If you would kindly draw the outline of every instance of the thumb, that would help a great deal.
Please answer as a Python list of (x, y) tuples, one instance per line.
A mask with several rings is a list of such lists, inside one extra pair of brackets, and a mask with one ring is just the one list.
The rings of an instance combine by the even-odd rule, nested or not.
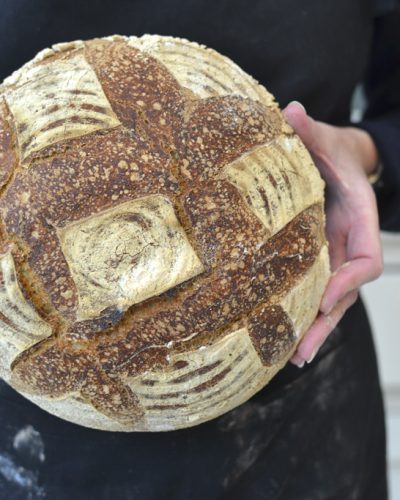
[(309, 151), (314, 151), (315, 141), (315, 131), (316, 123), (312, 118), (308, 116), (306, 111), (303, 105), (296, 101), (291, 101), (283, 111), (284, 116), (305, 145)]

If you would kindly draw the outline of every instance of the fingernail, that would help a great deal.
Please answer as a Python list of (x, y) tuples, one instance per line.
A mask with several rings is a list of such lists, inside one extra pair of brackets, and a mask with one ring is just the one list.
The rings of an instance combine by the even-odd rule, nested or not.
[(315, 348), (312, 352), (310, 356), (307, 360), (307, 364), (310, 364), (314, 359), (319, 350), (319, 347)]
[(305, 108), (303, 104), (298, 101), (294, 100), (295, 101), (292, 101), (288, 104), (295, 104), (301, 107), (305, 113), (307, 113)]
[(291, 359), (290, 361), (294, 364), (299, 368), (301, 368), (304, 366), (305, 362), (305, 360), (300, 356), (296, 353)]

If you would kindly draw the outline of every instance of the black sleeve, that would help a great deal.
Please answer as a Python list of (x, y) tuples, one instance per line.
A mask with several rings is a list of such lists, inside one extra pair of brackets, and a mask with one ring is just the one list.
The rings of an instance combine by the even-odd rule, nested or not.
[(382, 230), (395, 231), (400, 231), (400, 3), (396, 2), (395, 6), (388, 12), (376, 18), (374, 36), (369, 67), (364, 82), (364, 86), (368, 104), (364, 119), (357, 125), (370, 133), (377, 147), (383, 167), (382, 177), (376, 189), (381, 225)]

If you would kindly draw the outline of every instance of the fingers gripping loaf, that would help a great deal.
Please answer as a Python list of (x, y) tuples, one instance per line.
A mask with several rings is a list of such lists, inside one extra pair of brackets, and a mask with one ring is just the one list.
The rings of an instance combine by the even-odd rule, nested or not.
[(249, 399), (282, 368), (316, 315), (329, 274), (327, 246), (324, 234), (323, 183), (305, 148), (284, 120), (272, 96), (230, 60), (210, 49), (182, 39), (146, 35), (140, 38), (119, 36), (56, 45), (44, 51), (4, 81), (0, 89), (0, 217), (0, 376), (27, 398), (59, 417), (93, 428), (124, 431), (167, 430), (191, 426), (216, 417)]

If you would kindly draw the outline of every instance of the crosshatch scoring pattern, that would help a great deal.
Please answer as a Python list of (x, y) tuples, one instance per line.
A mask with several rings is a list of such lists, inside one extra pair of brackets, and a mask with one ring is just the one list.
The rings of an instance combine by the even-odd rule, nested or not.
[(315, 316), (329, 275), (328, 254), (324, 232), (323, 183), (304, 146), (285, 122), (271, 95), (232, 61), (210, 49), (184, 39), (147, 35), (140, 38), (119, 36), (60, 44), (44, 50), (0, 86), (1, 223), (0, 288), (0, 376), (24, 395), (49, 412), (82, 425), (107, 430), (167, 430), (191, 426), (217, 416), (246, 401), (283, 367)]

